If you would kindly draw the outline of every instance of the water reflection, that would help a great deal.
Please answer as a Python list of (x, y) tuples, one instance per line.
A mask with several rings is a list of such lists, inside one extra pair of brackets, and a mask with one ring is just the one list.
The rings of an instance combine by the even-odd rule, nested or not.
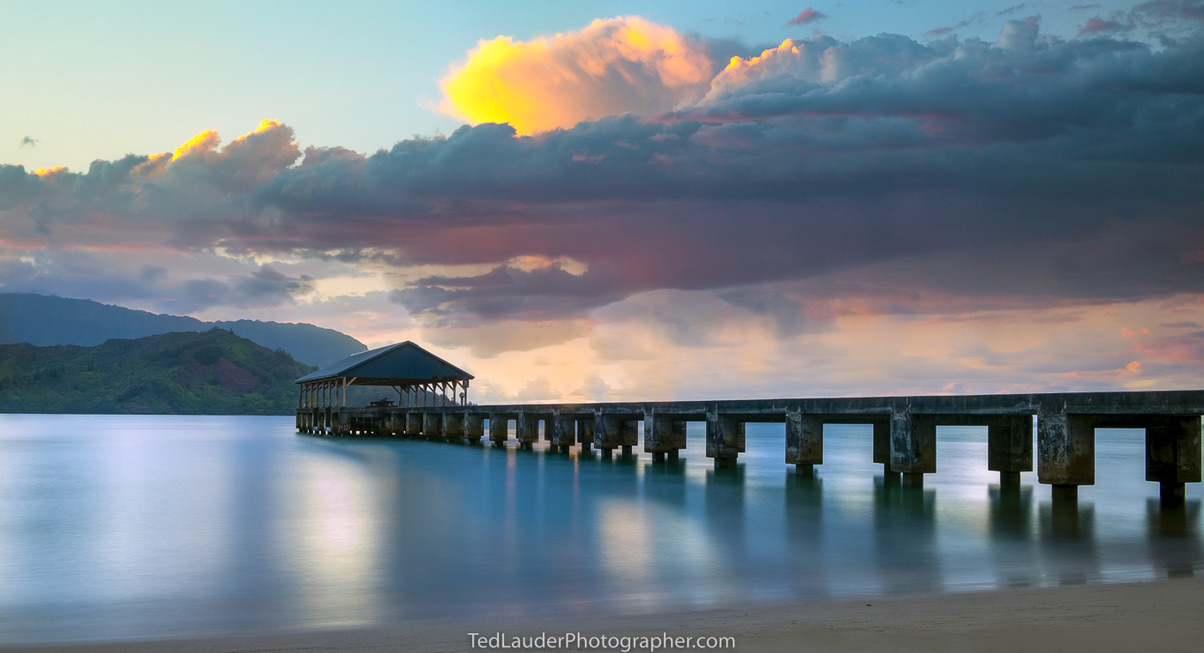
[(1035, 534), (1033, 520), (1034, 494), (1032, 486), (1002, 488), (997, 485), (988, 488), (989, 519), (988, 524), (992, 565), (997, 571), (997, 584), (1002, 587), (1025, 587), (1040, 583), (1039, 579), (1025, 562), (1036, 558), (1034, 547)]
[(756, 600), (1129, 580), (1194, 574), (1204, 558), (1200, 535), (1202, 488), (1192, 484), (1186, 504), (1165, 509), (1141, 472), (1142, 440), (1124, 433), (1100, 443), (1099, 481), (1074, 504), (1056, 504), (1028, 473), (1020, 487), (1003, 491), (985, 465), (985, 449), (978, 431), (942, 429), (941, 470), (916, 489), (890, 482), (872, 461), (871, 432), (853, 427), (825, 428), (825, 464), (806, 477), (782, 462), (782, 425), (749, 425), (746, 452), (734, 467), (717, 469), (705, 456), (699, 430), (689, 430), (690, 447), (676, 460), (654, 463), (647, 454), (607, 457), (505, 447), (472, 447), (414, 440), (329, 440), (294, 435), (289, 422), (234, 418), (40, 417), (12, 429), (11, 415), (0, 420), (0, 642), (52, 641), (77, 637), (146, 637), (375, 623), (470, 613), (484, 616), (657, 611)]
[(785, 525), (784, 534), (788, 548), (783, 571), (791, 580), (791, 587), (798, 596), (822, 596), (830, 594), (831, 590), (826, 571), (826, 545), (824, 537), (824, 518), (823, 479), (814, 474), (801, 475), (789, 470), (783, 477), (784, 490), (783, 519)]
[(937, 591), (942, 587), (941, 561), (936, 549), (936, 490), (887, 483), (883, 477), (876, 477), (874, 481), (873, 514), (875, 550), (875, 561), (882, 584), (882, 591), (888, 593)]
[(1154, 568), (1169, 577), (1193, 577), (1196, 569), (1204, 558), (1199, 537), (1200, 513), (1201, 500), (1194, 500), (1168, 507), (1158, 499), (1148, 498), (1146, 502), (1147, 535), (1150, 557)]

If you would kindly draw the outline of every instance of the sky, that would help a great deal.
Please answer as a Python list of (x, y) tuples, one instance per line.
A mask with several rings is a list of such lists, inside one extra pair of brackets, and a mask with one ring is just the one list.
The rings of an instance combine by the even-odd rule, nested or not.
[(410, 339), (474, 374), (474, 401), (597, 401), (1202, 388), (1204, 384), (1204, 0), (1132, 2), (609, 2), (133, 2), (0, 2), (0, 292), (37, 292), (201, 318), (307, 322), (343, 331), (372, 347)]

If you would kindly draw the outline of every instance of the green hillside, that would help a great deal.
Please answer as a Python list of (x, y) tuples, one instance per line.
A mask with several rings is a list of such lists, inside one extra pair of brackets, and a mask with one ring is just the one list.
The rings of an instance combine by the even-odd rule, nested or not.
[(169, 333), (130, 340), (113, 339), (92, 347), (67, 345), (40, 347), (27, 344), (0, 345), (0, 413), (65, 413), (88, 414), (127, 413), (186, 414), (293, 414), (297, 400), (297, 389), (293, 381), (316, 368), (296, 362), (287, 352), (269, 350), (223, 329), (200, 332)]
[(85, 300), (25, 293), (0, 293), (0, 344), (28, 343), (41, 346), (64, 345), (94, 346), (114, 338), (131, 339), (172, 332), (205, 331), (215, 327), (228, 330), (272, 350), (283, 349), (299, 361), (318, 366), (325, 366), (346, 356), (366, 350), (366, 346), (346, 334), (314, 325), (243, 320), (220, 322), (206, 322), (190, 317), (157, 314)]

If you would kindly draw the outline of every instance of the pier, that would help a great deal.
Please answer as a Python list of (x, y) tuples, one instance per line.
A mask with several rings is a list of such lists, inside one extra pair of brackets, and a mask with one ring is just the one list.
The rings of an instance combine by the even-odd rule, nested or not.
[(784, 462), (806, 476), (823, 463), (823, 424), (865, 424), (873, 427), (873, 462), (882, 464), (886, 480), (922, 488), (924, 475), (937, 472), (936, 439), (937, 426), (986, 426), (988, 441), (988, 469), (999, 473), (1001, 489), (1018, 488), (1021, 472), (1037, 471), (1039, 483), (1050, 485), (1054, 501), (1074, 502), (1079, 486), (1095, 484), (1095, 428), (1140, 428), (1146, 431), (1146, 480), (1159, 483), (1162, 502), (1168, 505), (1183, 503), (1186, 483), (1201, 482), (1201, 417), (1204, 413), (1204, 391), (1167, 391), (874, 397), (571, 404), (464, 405), (386, 406), (354, 407), (339, 405), (299, 406), (295, 424), (301, 433), (335, 436), (418, 437), (507, 445), (513, 424), (519, 448), (530, 450), (543, 437), (552, 451), (565, 453), (577, 445), (582, 455), (630, 454), (639, 443), (642, 423), (643, 450), (658, 461), (675, 459), (686, 446), (686, 423), (705, 423), (706, 455), (720, 468), (733, 465), (745, 448), (745, 424), (756, 421), (785, 424)]

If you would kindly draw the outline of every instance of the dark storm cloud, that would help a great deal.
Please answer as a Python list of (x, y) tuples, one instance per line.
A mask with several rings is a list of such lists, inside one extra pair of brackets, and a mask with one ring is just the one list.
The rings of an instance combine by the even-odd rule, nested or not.
[(429, 277), (418, 280), (406, 288), (394, 292), (391, 299), (416, 314), (426, 312), (451, 317), (443, 323), (453, 323), (456, 316), (470, 315), (490, 319), (520, 314), (532, 320), (542, 317), (558, 318), (567, 311), (580, 311), (623, 298), (614, 287), (596, 274), (573, 275), (558, 264), (552, 263), (527, 270), (511, 266), (498, 266), (486, 274), (469, 277)]
[(312, 291), (312, 279), (303, 275), (298, 278), (291, 278), (267, 266), (263, 266), (248, 275), (239, 275), (227, 279), (205, 278), (184, 280), (177, 284), (161, 284), (162, 292), (166, 291), (166, 296), (159, 301), (172, 312), (179, 314), (187, 314), (218, 306), (230, 306), (245, 309), (293, 304), (295, 296)]
[[(728, 303), (771, 319), (783, 334), (819, 328), (832, 314), (800, 297), (778, 300), (739, 289), (762, 283), (794, 283), (819, 278), (880, 298), (907, 297), (912, 290), (969, 309), (976, 303), (1087, 301), (1204, 292), (1204, 223), (1204, 41), (1197, 35), (1158, 48), (1110, 38), (1064, 41), (1043, 38), (1034, 18), (1009, 21), (995, 43), (949, 39), (927, 44), (888, 34), (845, 43), (829, 38), (794, 42), (733, 64), (714, 79), (708, 95), (667, 115), (612, 117), (523, 138), (507, 125), (464, 127), (445, 138), (415, 138), (366, 156), (340, 148), (298, 148), (288, 127), (272, 123), (221, 148), (215, 135), (202, 134), (175, 155), (98, 162), (86, 173), (31, 174), (18, 167), (0, 168), (0, 246), (12, 250), (69, 243), (100, 248), (169, 246), (184, 250), (280, 253), (399, 268), (471, 264), (492, 270), (484, 274), (432, 274), (400, 283), (391, 298), (411, 312), (445, 323), (575, 316), (639, 292), (661, 289), (722, 290)], [(244, 279), (198, 280), (180, 298), (196, 306), (283, 301), (308, 287), (307, 279), (277, 279), (265, 269)], [(1159, 11), (1189, 15), (1197, 3), (1146, 3)], [(545, 261), (533, 267), (510, 263), (523, 256)], [(907, 301), (882, 300), (903, 311)]]

